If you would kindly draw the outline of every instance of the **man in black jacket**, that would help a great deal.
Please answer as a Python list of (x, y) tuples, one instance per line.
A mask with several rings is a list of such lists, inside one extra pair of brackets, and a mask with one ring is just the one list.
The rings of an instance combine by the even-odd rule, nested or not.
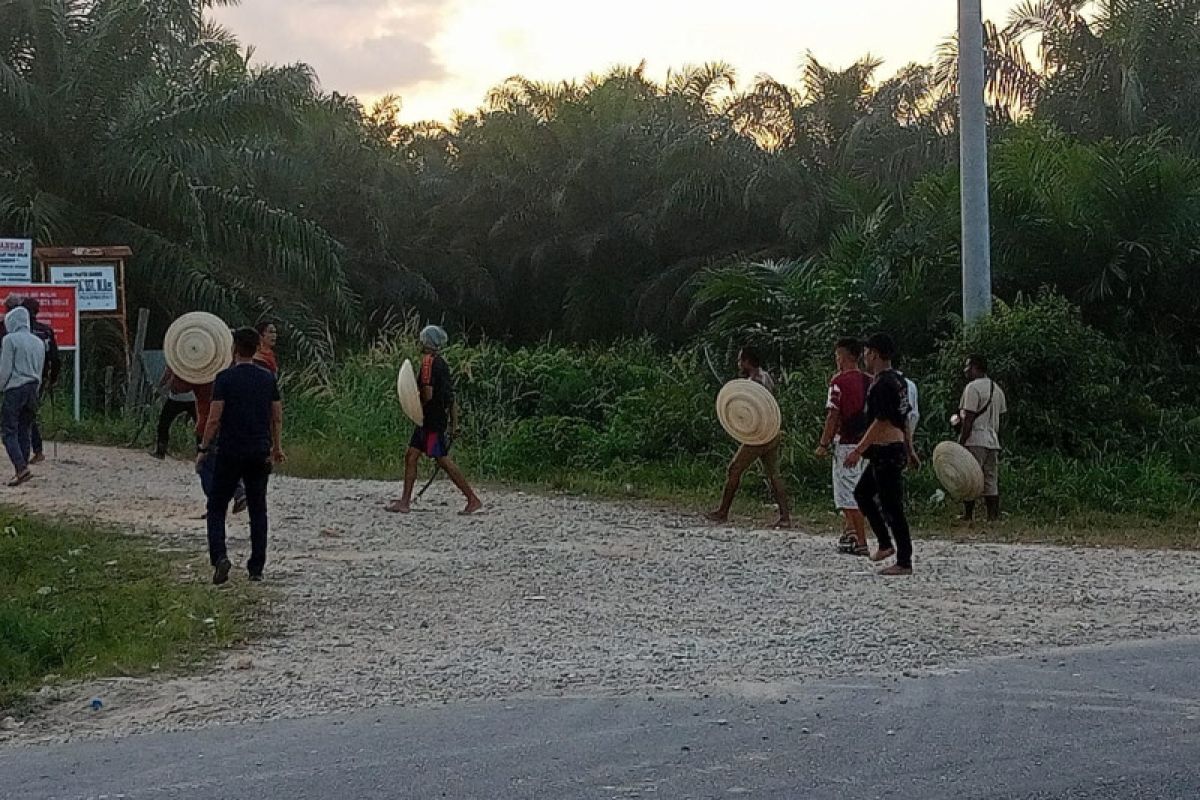
[[(31, 323), (31, 332), (46, 344), (47, 350), (40, 395), (45, 396), (48, 391), (52, 393), (61, 371), (61, 357), (53, 327), (37, 320), (37, 315), (40, 310), (40, 302), (35, 298), (30, 297), (22, 300), (21, 305), (28, 310)], [(35, 419), (31, 432), (32, 444), (32, 456), (29, 462), (34, 464), (44, 461), (43, 441), (39, 425)]]

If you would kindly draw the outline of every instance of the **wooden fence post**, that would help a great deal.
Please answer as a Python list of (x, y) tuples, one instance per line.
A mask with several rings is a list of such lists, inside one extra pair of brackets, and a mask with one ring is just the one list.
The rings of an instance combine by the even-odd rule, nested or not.
[(150, 310), (145, 308), (139, 308), (137, 325), (131, 363), (129, 367), (129, 372), (125, 403), (125, 412), (130, 414), (140, 399), (142, 387), (142, 358), (148, 326)]
[(103, 404), (105, 418), (111, 416), (114, 385), (114, 367), (110, 365), (104, 369), (104, 395)]

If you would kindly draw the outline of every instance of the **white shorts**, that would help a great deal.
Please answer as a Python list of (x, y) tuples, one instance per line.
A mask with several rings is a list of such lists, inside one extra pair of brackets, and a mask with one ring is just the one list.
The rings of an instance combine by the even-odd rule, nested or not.
[(840, 510), (858, 510), (854, 492), (865, 468), (865, 461), (861, 460), (855, 467), (849, 468), (844, 465), (846, 457), (855, 449), (856, 445), (843, 445), (839, 444), (834, 447), (833, 455), (832, 476), (833, 494), (836, 507)]

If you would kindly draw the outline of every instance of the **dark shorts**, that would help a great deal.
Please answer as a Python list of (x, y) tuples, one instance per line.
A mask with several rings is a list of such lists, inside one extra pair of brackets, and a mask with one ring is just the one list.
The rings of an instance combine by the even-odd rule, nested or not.
[(446, 434), (431, 431), (427, 431), (423, 428), (416, 428), (409, 444), (410, 448), (418, 450), (426, 456), (432, 458), (439, 458), (448, 456), (450, 451), (450, 442)]

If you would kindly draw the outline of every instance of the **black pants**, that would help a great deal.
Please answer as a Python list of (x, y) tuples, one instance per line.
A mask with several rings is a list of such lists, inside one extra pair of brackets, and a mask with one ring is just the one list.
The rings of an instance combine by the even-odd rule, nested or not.
[(907, 463), (907, 448), (904, 443), (875, 445), (867, 450), (867, 465), (854, 493), (860, 510), (869, 522), (881, 549), (889, 549), (895, 540), (897, 566), (908, 568), (912, 566), (912, 541), (904, 509), (904, 473)]
[(228, 509), (241, 481), (244, 485), (250, 526), (251, 554), (247, 567), (251, 575), (261, 574), (265, 565), (268, 534), (268, 521), (266, 495), (271, 468), (270, 456), (266, 453), (243, 457), (219, 454), (210, 457), (215, 459), (210, 491), (207, 504), (207, 527), (210, 562), (214, 566), (227, 557), (226, 544), (226, 520)]
[(182, 401), (167, 399), (164, 404), (157, 425), (156, 447), (159, 454), (165, 454), (168, 448), (171, 427), (177, 418), (186, 413), (194, 425), (197, 419), (195, 401)]

